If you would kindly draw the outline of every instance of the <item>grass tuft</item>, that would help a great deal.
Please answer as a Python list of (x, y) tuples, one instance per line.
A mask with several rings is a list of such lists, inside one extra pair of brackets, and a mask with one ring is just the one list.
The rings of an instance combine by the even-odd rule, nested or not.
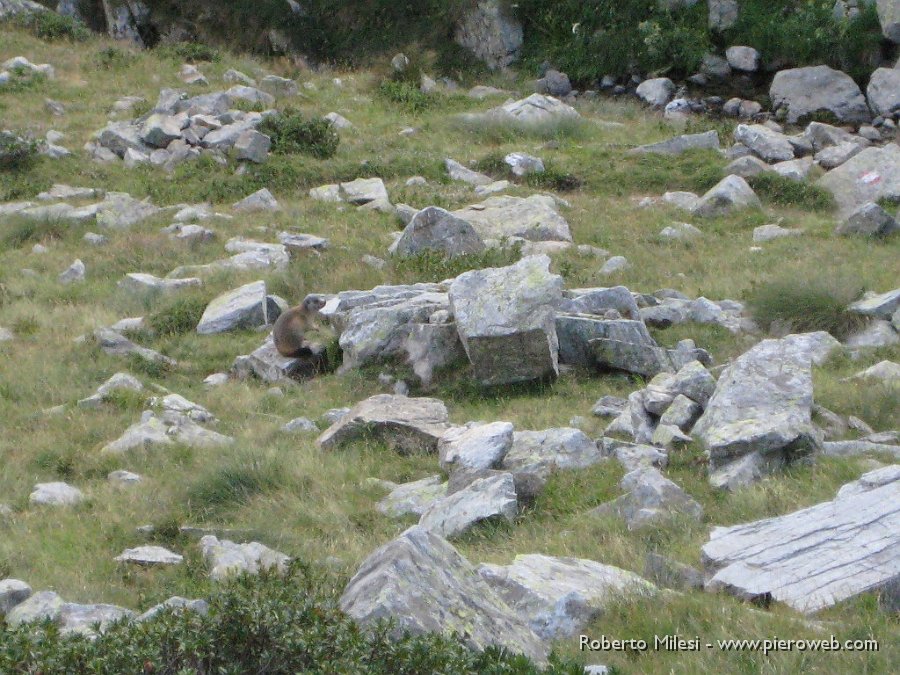
[(830, 192), (816, 185), (796, 181), (768, 171), (749, 178), (748, 182), (761, 199), (780, 206), (800, 208), (813, 211), (828, 211), (834, 207), (834, 199)]

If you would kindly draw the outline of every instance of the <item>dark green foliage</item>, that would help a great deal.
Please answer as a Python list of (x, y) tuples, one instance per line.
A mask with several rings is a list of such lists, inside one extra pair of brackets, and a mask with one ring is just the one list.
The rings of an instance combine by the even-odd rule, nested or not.
[(211, 608), (206, 616), (191, 612), (165, 612), (145, 623), (123, 622), (113, 625), (95, 640), (80, 636), (63, 638), (51, 624), (0, 631), (0, 673), (94, 673), (100, 675), (143, 673), (158, 675), (233, 673), (265, 673), (269, 675), (292, 675), (296, 673), (365, 673), (373, 675), (402, 675), (484, 673), (495, 675), (530, 675), (539, 673), (577, 675), (584, 667), (554, 657), (543, 672), (528, 660), (493, 647), (481, 653), (468, 650), (460, 640), (431, 634), (419, 636), (399, 635), (386, 622), (364, 630), (340, 610), (338, 600), (345, 581), (297, 562), (284, 578), (265, 573), (257, 577), (246, 576), (214, 586), (208, 599)]
[(209, 301), (208, 297), (197, 294), (181, 294), (156, 310), (147, 317), (148, 328), (155, 333), (162, 336), (184, 334), (193, 331), (196, 327)]
[(847, 306), (861, 295), (863, 288), (851, 278), (798, 278), (791, 275), (753, 286), (746, 299), (754, 319), (765, 329), (797, 333), (815, 331), (826, 331), (841, 340), (864, 324), (864, 319), (858, 315), (847, 311)]
[(178, 42), (176, 43), (163, 45), (157, 48), (157, 52), (167, 57), (191, 63), (210, 62), (216, 62), (220, 60), (221, 56), (217, 49), (206, 44), (195, 42)]
[(411, 113), (416, 114), (438, 105), (443, 97), (436, 94), (422, 92), (417, 82), (406, 80), (384, 79), (379, 86), (377, 93), (383, 99), (402, 108)]
[(280, 487), (284, 481), (284, 468), (274, 460), (247, 455), (222, 466), (215, 468), (192, 484), (187, 490), (187, 503), (189, 510), (194, 517), (202, 519), (219, 514), (232, 507), (244, 504), (255, 495), (273, 491)]
[(105, 70), (115, 70), (122, 69), (129, 66), (136, 60), (136, 56), (131, 52), (114, 46), (110, 46), (101, 49), (96, 52), (93, 57), (93, 62), (97, 68)]
[(0, 131), (0, 171), (19, 171), (31, 168), (38, 156), (38, 143), (34, 140), (22, 137), (8, 131)]
[(834, 205), (834, 199), (830, 192), (816, 185), (804, 182), (795, 181), (771, 172), (764, 172), (755, 176), (748, 178), (748, 182), (761, 199), (768, 201), (780, 206), (795, 207), (815, 211), (826, 211), (832, 209)]
[(490, 248), (481, 253), (457, 256), (449, 258), (439, 251), (425, 251), (415, 256), (405, 257), (397, 257), (392, 261), (398, 283), (435, 282), (454, 277), (466, 271), (491, 267), (503, 267), (513, 264), (521, 258), (518, 245), (507, 248)]
[(760, 51), (764, 63), (776, 63), (783, 67), (826, 64), (846, 72), (861, 84), (865, 84), (875, 65), (871, 59), (878, 56), (882, 37), (875, 3), (861, 3), (858, 17), (852, 20), (836, 20), (833, 13), (834, 3), (821, 0), (798, 2), (791, 0), (746, 0), (742, 3), (738, 23), (722, 37), (725, 43), (752, 45)]
[(81, 42), (88, 40), (91, 34), (89, 29), (82, 23), (72, 17), (60, 15), (53, 11), (19, 15), (16, 22), (30, 31), (38, 38), (49, 41), (53, 41), (62, 39)]
[(259, 127), (260, 132), (271, 137), (273, 152), (281, 154), (305, 154), (321, 159), (331, 158), (336, 152), (339, 144), (339, 137), (328, 120), (321, 118), (308, 119), (298, 111), (286, 108), (277, 115), (267, 117)]

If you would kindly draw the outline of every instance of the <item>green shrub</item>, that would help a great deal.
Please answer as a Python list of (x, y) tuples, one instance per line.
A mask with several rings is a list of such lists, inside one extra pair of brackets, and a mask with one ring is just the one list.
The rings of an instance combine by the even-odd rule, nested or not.
[(411, 113), (416, 114), (437, 106), (441, 99), (439, 95), (422, 92), (417, 81), (405, 80), (385, 79), (380, 84), (377, 91), (379, 97), (391, 103), (399, 106)]
[(0, 171), (20, 171), (30, 168), (37, 159), (39, 147), (37, 142), (31, 139), (21, 137), (10, 131), (0, 131)]
[(319, 159), (328, 159), (336, 153), (340, 140), (338, 135), (328, 120), (321, 118), (308, 119), (299, 112), (292, 109), (285, 109), (278, 114), (265, 118), (259, 127), (260, 132), (270, 136), (272, 143), (272, 152), (280, 154), (293, 154), (297, 153), (310, 155)]
[(215, 469), (200, 478), (189, 487), (187, 493), (187, 506), (192, 515), (201, 520), (247, 502), (253, 496), (276, 490), (284, 484), (284, 469), (279, 463), (271, 459), (247, 455)]
[(218, 62), (221, 58), (220, 52), (215, 48), (205, 44), (196, 42), (179, 42), (163, 45), (157, 48), (157, 52), (167, 57), (184, 61), (189, 63), (212, 62)]
[(19, 15), (18, 23), (27, 29), (40, 39), (51, 41), (63, 39), (72, 41), (83, 42), (90, 38), (91, 32), (83, 23), (73, 17), (61, 15), (53, 11)]
[(764, 172), (746, 179), (750, 185), (762, 199), (769, 201), (780, 206), (794, 207), (814, 211), (826, 211), (834, 208), (834, 198), (830, 192), (816, 185), (787, 178), (772, 172)]
[(195, 294), (182, 294), (167, 303), (152, 313), (147, 318), (147, 324), (149, 329), (161, 336), (186, 334), (194, 331), (209, 301), (207, 297)]
[(753, 317), (762, 328), (769, 330), (796, 332), (826, 331), (842, 340), (865, 323), (863, 318), (847, 310), (847, 306), (861, 295), (863, 287), (852, 279), (824, 278), (798, 278), (794, 276), (787, 276), (753, 286), (746, 300)]
[(101, 49), (94, 54), (93, 58), (93, 62), (96, 67), (105, 70), (118, 70), (129, 66), (136, 60), (136, 56), (131, 52), (114, 46), (110, 46)]
[(104, 675), (123, 673), (167, 674), (187, 673), (210, 674), (265, 673), (269, 675), (292, 675), (296, 673), (365, 673), (373, 675), (419, 675), (429, 673), (489, 673), (493, 675), (577, 675), (584, 667), (551, 655), (550, 665), (543, 671), (526, 659), (492, 646), (483, 652), (472, 651), (457, 637), (403, 634), (385, 621), (363, 629), (339, 609), (339, 597), (346, 580), (298, 562), (283, 577), (268, 573), (242, 577), (215, 585), (208, 594), (209, 613), (165, 611), (147, 622), (117, 622), (94, 639), (79, 635), (64, 636), (50, 623), (0, 630), (0, 673), (93, 673)]

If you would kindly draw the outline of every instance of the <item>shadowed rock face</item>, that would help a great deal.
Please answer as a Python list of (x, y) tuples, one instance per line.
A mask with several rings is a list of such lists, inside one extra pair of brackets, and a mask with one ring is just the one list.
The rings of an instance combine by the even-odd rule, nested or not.
[(789, 123), (794, 124), (816, 113), (828, 112), (841, 122), (864, 123), (872, 119), (866, 100), (857, 84), (846, 74), (823, 65), (784, 70), (777, 73), (770, 88), (770, 96), (774, 108), (784, 107), (787, 112), (786, 118)]
[(772, 600), (783, 602), (800, 612), (811, 613), (867, 591), (882, 588), (893, 594), (895, 605), (900, 573), (900, 465), (892, 465), (866, 474), (859, 480), (842, 487), (835, 499), (787, 515), (729, 527), (716, 527), (702, 550), (703, 566), (713, 575), (706, 585), (707, 590), (723, 590), (742, 598), (765, 602)]
[(428, 398), (413, 398), (386, 394), (371, 397), (355, 405), (349, 413), (328, 429), (317, 439), (318, 446), (324, 450), (339, 447), (353, 440), (368, 436), (380, 441), (402, 454), (436, 453), (438, 440), (450, 426), (447, 409), (440, 400)]
[(409, 529), (394, 540), (372, 553), (362, 564), (346, 588), (340, 602), (341, 609), (364, 625), (380, 619), (391, 618), (397, 622), (398, 633), (407, 630), (414, 634), (458, 632), (470, 647), (480, 650), (492, 645), (504, 646), (513, 652), (525, 654), (540, 664), (546, 663), (548, 649), (520, 616), (504, 602), (478, 574), (475, 568), (445, 540), (417, 525)]

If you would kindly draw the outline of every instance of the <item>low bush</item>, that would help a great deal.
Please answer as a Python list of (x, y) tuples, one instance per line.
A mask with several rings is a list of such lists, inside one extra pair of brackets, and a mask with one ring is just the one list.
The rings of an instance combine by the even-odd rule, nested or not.
[(105, 70), (118, 70), (129, 66), (136, 60), (136, 56), (131, 52), (114, 46), (110, 46), (101, 49), (96, 52), (93, 57), (93, 63), (99, 68)]
[(17, 23), (28, 30), (40, 39), (51, 41), (64, 39), (71, 41), (83, 42), (90, 38), (91, 32), (82, 22), (72, 17), (59, 14), (53, 11), (24, 13), (17, 18)]
[(0, 131), (0, 171), (19, 171), (29, 168), (37, 160), (39, 147), (37, 142), (29, 138), (21, 137), (10, 131)]
[(786, 276), (753, 286), (746, 300), (753, 317), (762, 328), (780, 333), (795, 332), (826, 331), (841, 340), (864, 324), (864, 318), (847, 310), (848, 305), (859, 297), (864, 289), (852, 279), (824, 278), (798, 278), (794, 276)]
[(221, 55), (218, 49), (202, 43), (194, 42), (178, 42), (162, 45), (157, 47), (157, 51), (161, 54), (168, 57), (190, 63), (211, 62), (216, 62), (221, 59)]
[(794, 207), (814, 211), (826, 211), (834, 208), (834, 199), (830, 192), (814, 184), (793, 180), (771, 172), (764, 172), (747, 179), (749, 184), (762, 199), (780, 206)]
[(177, 335), (189, 333), (195, 329), (210, 299), (198, 294), (182, 294), (166, 303), (147, 317), (147, 325), (150, 330), (161, 336)]
[(321, 159), (331, 158), (337, 151), (340, 140), (338, 135), (328, 120), (321, 118), (310, 119), (294, 109), (286, 109), (278, 114), (265, 118), (259, 127), (260, 132), (270, 136), (272, 143), (272, 152), (280, 154), (305, 154)]
[(166, 674), (261, 673), (280, 675), (299, 673), (367, 673), (373, 675), (412, 675), (428, 673), (490, 673), (494, 675), (530, 675), (542, 672), (555, 675), (577, 675), (584, 667), (552, 656), (549, 667), (542, 671), (527, 659), (494, 647), (481, 652), (470, 651), (458, 637), (401, 634), (385, 621), (364, 630), (340, 610), (339, 597), (345, 581), (298, 562), (282, 577), (264, 573), (257, 577), (245, 576), (219, 584), (210, 592), (208, 613), (165, 611), (145, 623), (121, 622), (114, 624), (95, 640), (81, 635), (63, 636), (50, 622), (0, 631), (0, 673), (94, 673), (101, 675), (124, 673)]
[(416, 114), (437, 106), (441, 100), (441, 96), (431, 93), (426, 93), (421, 90), (418, 82), (407, 79), (385, 79), (380, 84), (377, 91), (379, 97), (388, 102), (399, 106), (410, 113)]

